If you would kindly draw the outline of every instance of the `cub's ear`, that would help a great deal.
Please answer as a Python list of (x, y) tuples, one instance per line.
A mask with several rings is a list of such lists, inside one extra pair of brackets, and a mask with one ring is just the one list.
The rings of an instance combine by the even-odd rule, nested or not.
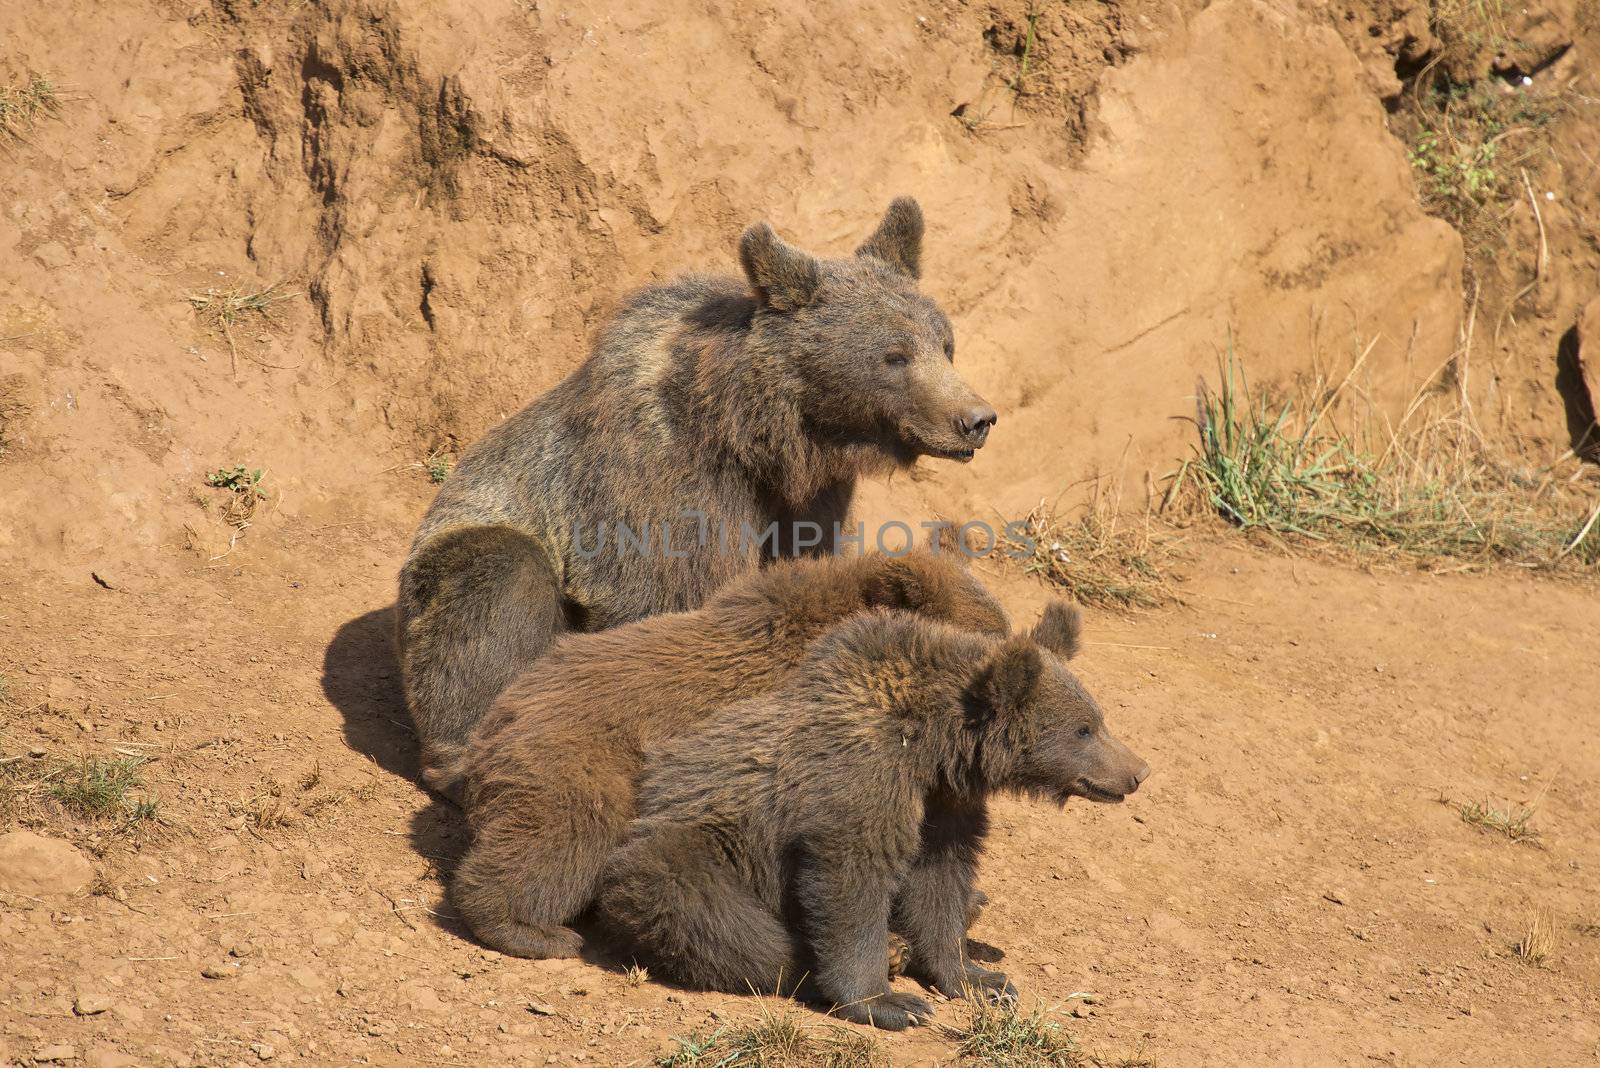
[(792, 311), (809, 303), (815, 296), (820, 283), (820, 267), (813, 257), (781, 240), (766, 222), (750, 226), (742, 235), (738, 246), (741, 263), (758, 300), (763, 304), (779, 311)]
[(1011, 638), (1000, 644), (985, 660), (978, 671), (970, 692), (977, 700), (978, 712), (985, 716), (1003, 715), (1022, 706), (1029, 700), (1038, 684), (1044, 668), (1039, 648), (1026, 636)]
[(906, 558), (897, 558), (878, 555), (867, 558), (872, 562), (872, 568), (866, 580), (863, 591), (864, 599), (869, 606), (918, 612), (929, 604), (931, 593), (926, 576)]
[(876, 230), (856, 251), (856, 256), (873, 256), (913, 279), (920, 279), (920, 261), (924, 224), (923, 214), (916, 200), (910, 197), (899, 197), (892, 202)]
[(968, 559), (968, 552), (961, 535), (960, 525), (952, 521), (936, 517), (937, 526), (925, 525), (929, 531), (927, 542), (929, 550), (936, 556), (953, 558), (964, 565)]
[(1081, 645), (1082, 619), (1079, 611), (1074, 605), (1062, 600), (1053, 600), (1046, 605), (1039, 621), (1029, 634), (1035, 643), (1065, 659), (1071, 659), (1079, 652)]

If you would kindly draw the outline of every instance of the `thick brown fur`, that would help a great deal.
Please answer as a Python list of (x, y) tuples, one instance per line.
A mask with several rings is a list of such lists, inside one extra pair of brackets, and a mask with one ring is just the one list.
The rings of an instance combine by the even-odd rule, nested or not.
[(1078, 643), (1077, 613), (1057, 601), (1033, 632), (1007, 640), (978, 635), (904, 613), (876, 612), (856, 616), (823, 636), (783, 688), (724, 710), (700, 729), (651, 753), (628, 843), (607, 866), (597, 919), (627, 939), (652, 972), (693, 986), (732, 992), (797, 991), (851, 1020), (898, 1030), (931, 1014), (922, 997), (890, 991), (882, 961), (890, 929), (910, 943), (905, 972), (944, 994), (1015, 994), (1006, 976), (972, 964), (965, 951), (965, 914), (987, 825), (986, 800), (995, 791), (1015, 791), (1065, 802), (1069, 795), (1119, 801), (1148, 775), (1148, 765), (1108, 732), (1099, 708), (1062, 662)]
[(779, 562), (735, 581), (697, 611), (661, 615), (600, 633), (567, 636), (499, 696), (457, 760), (435, 775), (434, 786), (461, 795), (475, 838), (452, 883), (453, 902), (479, 939), (498, 950), (519, 956), (546, 957), (577, 953), (582, 939), (566, 925), (589, 905), (606, 859), (624, 839), (646, 751), (696, 727), (720, 707), (773, 689), (799, 664), (811, 642), (839, 621), (868, 608), (890, 608), (918, 612), (976, 632), (1003, 634), (1009, 630), (1005, 612), (956, 554), (917, 550), (897, 558), (879, 554)]
[[(745, 231), (738, 248), (746, 278), (690, 276), (633, 294), (601, 334), (589, 359), (557, 387), (487, 434), (464, 455), (425, 516), (400, 576), (397, 612), (402, 683), (427, 770), (464, 739), (497, 693), (564, 631), (595, 631), (658, 613), (694, 608), (729, 579), (770, 558), (801, 554), (814, 533), (793, 524), (814, 522), (822, 534), (813, 551), (829, 550), (862, 475), (909, 465), (921, 454), (970, 460), (996, 416), (952, 368), (953, 330), (939, 306), (917, 290), (924, 219), (914, 200), (900, 198), (853, 257), (825, 261), (786, 244), (764, 223)], [(761, 540), (775, 522), (777, 538)]]

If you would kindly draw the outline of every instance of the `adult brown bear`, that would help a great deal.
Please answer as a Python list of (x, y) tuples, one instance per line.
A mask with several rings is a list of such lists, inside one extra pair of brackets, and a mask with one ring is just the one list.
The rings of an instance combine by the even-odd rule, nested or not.
[(738, 247), (746, 278), (690, 276), (634, 294), (600, 335), (590, 358), (553, 390), (490, 432), (466, 453), (426, 514), (400, 576), (397, 616), (402, 682), (427, 771), (444, 764), (500, 690), (566, 630), (599, 630), (664, 611), (693, 609), (730, 578), (769, 558), (829, 550), (861, 475), (912, 464), (921, 454), (969, 460), (995, 421), (995, 412), (954, 372), (952, 327), (938, 305), (917, 290), (924, 219), (914, 200), (896, 199), (875, 231), (849, 259), (819, 259), (786, 244), (764, 222), (745, 231)]

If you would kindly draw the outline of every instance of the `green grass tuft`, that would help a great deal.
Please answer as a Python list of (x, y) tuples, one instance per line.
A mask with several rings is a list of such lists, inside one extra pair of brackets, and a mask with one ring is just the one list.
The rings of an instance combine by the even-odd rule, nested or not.
[(721, 1027), (705, 1034), (676, 1038), (678, 1048), (654, 1062), (660, 1068), (887, 1068), (889, 1061), (885, 1050), (870, 1034), (835, 1025), (805, 1026), (791, 1010), (765, 1014), (754, 1023)]
[(27, 132), (40, 121), (57, 113), (61, 107), (60, 89), (49, 81), (41, 78), (34, 78), (23, 84), (0, 86), (0, 139), (24, 140)]
[(1426, 400), (1420, 393), (1398, 430), (1384, 427), (1385, 442), (1370, 428), (1362, 442), (1333, 429), (1324, 419), (1340, 391), (1317, 388), (1311, 394), (1322, 398), (1307, 416), (1308, 405), (1252, 399), (1230, 344), (1222, 364), (1218, 391), (1201, 386), (1195, 421), (1199, 438), (1194, 455), (1172, 475), (1162, 510), (1185, 498), (1237, 527), (1363, 553), (1391, 553), (1419, 561), (1500, 562), (1549, 567), (1567, 562), (1589, 566), (1600, 556), (1600, 523), (1583, 526), (1590, 502), (1550, 471), (1527, 473), (1495, 459), (1474, 427), (1464, 400), (1453, 411), (1405, 424)]
[(1535, 812), (1530, 808), (1498, 808), (1486, 800), (1482, 802), (1472, 801), (1460, 803), (1456, 806), (1460, 818), (1468, 824), (1488, 833), (1502, 835), (1514, 843), (1535, 845), (1540, 842), (1541, 834), (1531, 823)]
[(49, 789), (49, 795), (69, 811), (82, 817), (99, 818), (121, 814), (131, 823), (154, 818), (159, 804), (154, 799), (129, 799), (130, 791), (143, 785), (142, 768), (146, 761), (144, 757), (135, 757), (89, 758), (77, 764), (60, 769)]

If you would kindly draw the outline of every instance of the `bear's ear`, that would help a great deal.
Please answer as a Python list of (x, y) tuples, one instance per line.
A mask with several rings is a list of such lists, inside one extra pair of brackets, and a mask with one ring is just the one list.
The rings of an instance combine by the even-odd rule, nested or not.
[(1077, 608), (1064, 600), (1053, 600), (1046, 605), (1039, 621), (1029, 634), (1035, 643), (1066, 660), (1070, 660), (1079, 652), (1081, 645), (1082, 617)]
[(905, 558), (871, 557), (878, 565), (871, 573), (864, 587), (863, 596), (868, 606), (909, 611), (920, 611), (929, 604), (931, 596), (925, 576)]
[(909, 197), (899, 197), (892, 202), (876, 230), (856, 251), (856, 256), (873, 256), (913, 279), (920, 279), (920, 262), (924, 223), (923, 214), (916, 200)]
[(807, 304), (813, 299), (820, 284), (820, 267), (813, 257), (781, 240), (766, 222), (750, 226), (742, 235), (738, 246), (741, 263), (758, 300), (763, 304), (779, 311), (792, 311)]
[(972, 689), (982, 711), (989, 716), (1002, 715), (1025, 705), (1034, 693), (1044, 669), (1042, 657), (1038, 647), (1025, 636), (1012, 638), (998, 645), (980, 667)]

